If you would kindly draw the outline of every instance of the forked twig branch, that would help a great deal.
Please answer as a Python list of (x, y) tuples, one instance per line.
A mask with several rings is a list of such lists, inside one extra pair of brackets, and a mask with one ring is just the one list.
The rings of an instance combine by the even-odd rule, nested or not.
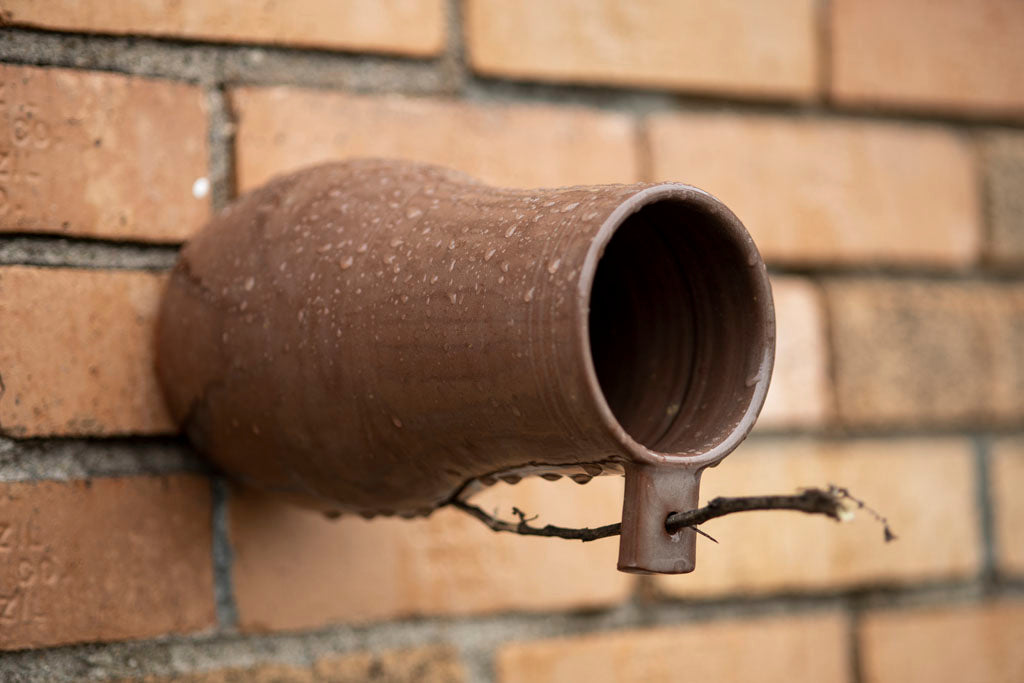
[[(896, 539), (885, 518), (849, 493), (846, 488), (830, 485), (826, 489), (814, 488), (804, 489), (799, 494), (738, 497), (719, 497), (712, 500), (704, 507), (672, 514), (666, 520), (666, 531), (671, 534), (688, 527), (707, 537), (697, 526), (713, 519), (740, 512), (768, 510), (787, 510), (822, 515), (837, 521), (844, 521), (852, 518), (855, 509), (866, 511), (883, 525), (885, 542)], [(537, 517), (528, 517), (520, 508), (513, 508), (513, 513), (519, 518), (518, 522), (505, 521), (464, 500), (454, 499), (450, 504), (479, 520), (495, 532), (506, 532), (532, 536), (553, 537), (586, 542), (619, 535), (621, 531), (621, 523), (616, 523), (594, 528), (571, 528), (548, 525), (538, 527), (529, 525)]]

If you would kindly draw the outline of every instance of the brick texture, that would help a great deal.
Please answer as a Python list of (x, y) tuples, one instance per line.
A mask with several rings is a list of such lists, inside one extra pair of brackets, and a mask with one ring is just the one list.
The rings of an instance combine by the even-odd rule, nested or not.
[(178, 241), (200, 226), (209, 213), (209, 198), (193, 196), (194, 181), (207, 175), (208, 153), (205, 105), (200, 89), (190, 85), (94, 72), (0, 65), (0, 232), (54, 233), (139, 241)]
[(815, 3), (811, 0), (786, 0), (769, 4), (733, 1), (709, 3), (692, 0), (639, 0), (623, 4), (612, 0), (571, 0), (553, 3), (545, 0), (468, 0), (465, 5), (466, 43), (472, 68), (483, 74), (521, 79), (597, 83), (780, 98), (803, 98), (812, 95), (816, 86), (816, 54)]
[(882, 527), (867, 514), (860, 513), (852, 523), (838, 524), (824, 517), (792, 512), (763, 512), (735, 515), (709, 522), (705, 527), (721, 544), (699, 541), (695, 574), (656, 577), (658, 587), (669, 595), (684, 597), (720, 595), (732, 592), (751, 593), (840, 589), (844, 587), (883, 584), (911, 584), (923, 581), (972, 577), (980, 568), (979, 517), (974, 510), (975, 484), (973, 456), (968, 442), (955, 439), (825, 441), (777, 438), (751, 440), (703, 476), (701, 501), (726, 496), (788, 493), (802, 487), (840, 484), (887, 516), (899, 540), (884, 544)]
[(435, 55), (443, 49), (445, 38), (444, 0), (294, 0), (288, 3), (266, 2), (252, 3), (241, 0), (150, 0), (132, 3), (130, 7), (101, 0), (54, 0), (42, 3), (31, 0), (5, 0), (3, 7), (6, 22), (68, 31), (122, 34), (140, 34), (223, 42), (274, 43), (323, 48), (419, 55)]
[(388, 651), (381, 653), (360, 653), (323, 659), (316, 664), (314, 681), (326, 683), (357, 683), (370, 680), (379, 680), (397, 683), (455, 683), (466, 679), (464, 669), (453, 648), (437, 646), (400, 651)]
[(466, 680), (464, 669), (454, 650), (443, 645), (405, 650), (393, 650), (378, 652), (358, 652), (324, 658), (315, 663), (314, 667), (304, 667), (282, 664), (265, 664), (247, 668), (220, 669), (206, 672), (168, 677), (148, 676), (123, 680), (144, 683), (361, 683), (367, 681), (380, 681), (384, 683), (456, 683)]
[(1020, 494), (1024, 489), (1024, 438), (1011, 439), (1007, 438), (996, 442), (992, 450), (989, 487), (994, 507), (995, 540), (999, 569), (1004, 572), (1019, 575), (1024, 574), (1024, 497)]
[(1017, 115), (1024, 114), (1024, 42), (1024, 5), (1016, 0), (904, 0), (896, 3), (883, 0), (837, 0), (831, 3), (832, 94), (840, 103), (889, 105), (907, 108)]
[(816, 285), (804, 278), (778, 276), (771, 279), (777, 324), (776, 361), (768, 396), (757, 425), (762, 428), (816, 427), (822, 425), (831, 414), (833, 398), (828, 372), (828, 353), (821, 294)]
[(654, 180), (671, 179), (691, 183), (716, 195), (734, 210), (750, 231), (765, 257), (774, 262), (882, 263), (957, 266), (974, 262), (980, 249), (979, 203), (972, 150), (965, 142), (947, 130), (934, 126), (873, 123), (823, 119), (700, 113), (654, 115), (649, 121), (649, 140)]
[(1024, 629), (1024, 602), (1008, 600), (1004, 602), (948, 608), (929, 608), (868, 614), (863, 618), (860, 636), (864, 683), (1017, 683), (1024, 679), (1024, 648), (1019, 647)]
[(837, 279), (826, 284), (831, 315), (838, 411), (841, 420), (848, 425), (933, 425), (945, 427), (983, 423), (1018, 423), (1024, 414), (1024, 331), (1024, 287), (1018, 284), (867, 279)]
[(213, 581), (210, 554), (211, 541), (210, 498), (208, 483), (201, 477), (183, 475), (166, 477), (132, 477), (65, 482), (0, 483), (0, 649), (16, 649), (88, 641), (151, 637), (171, 633), (187, 633), (211, 627), (214, 622)]
[[(249, 492), (233, 497), (231, 507), (234, 578), (241, 627), (246, 630), (296, 629), (320, 626), (332, 622), (360, 622), (416, 615), (489, 613), (510, 610), (552, 610), (603, 606), (623, 601), (630, 591), (633, 577), (616, 572), (617, 543), (611, 539), (583, 545), (558, 539), (526, 538), (494, 533), (463, 513), (448, 508), (437, 512), (428, 520), (365, 520), (347, 517), (332, 522), (317, 514), (267, 501)], [(581, 487), (564, 479), (560, 483), (528, 478), (514, 487), (501, 484), (485, 493), (480, 505), (509, 517), (514, 504), (552, 523), (589, 525), (612, 522), (621, 516), (622, 479), (605, 477)]]
[(987, 136), (984, 147), (987, 211), (990, 229), (990, 240), (987, 246), (987, 257), (994, 264), (1005, 266), (1024, 265), (1024, 133), (1003, 133)]
[(237, 139), (237, 177), (241, 190), (250, 189), (276, 175), (314, 162), (349, 157), (396, 157), (440, 164), (464, 171), (486, 182), (499, 185), (531, 187), (638, 181), (633, 122), (628, 116), (553, 106), (478, 106), (443, 100), (358, 96), (287, 88), (241, 89), (232, 92), (232, 103), (239, 120)]
[(841, 683), (849, 681), (846, 650), (847, 629), (843, 618), (834, 612), (817, 615), (718, 621), (671, 628), (603, 633), (578, 637), (508, 644), (499, 651), (496, 664), (500, 683), (538, 683), (572, 681), (586, 681), (590, 683), (635, 681), (649, 683), (676, 681), (757, 681), (761, 683), (790, 683), (794, 681), (817, 681), (821, 683)]
[(0, 268), (0, 377), (4, 390), (0, 397), (0, 428), (4, 434), (15, 436), (146, 434), (174, 431), (160, 394), (153, 367), (153, 328), (164, 280), (162, 276), (142, 272), (39, 268), (17, 266)]

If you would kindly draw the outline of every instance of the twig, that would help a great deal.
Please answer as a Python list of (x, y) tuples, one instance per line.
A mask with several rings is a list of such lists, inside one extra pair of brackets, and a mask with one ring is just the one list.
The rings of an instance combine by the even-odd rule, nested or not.
[[(830, 485), (829, 490), (833, 492), (838, 497), (842, 499), (851, 501), (857, 508), (865, 511), (871, 515), (875, 520), (883, 525), (885, 542), (892, 542), (898, 538), (892, 531), (886, 518), (869, 506), (863, 501), (853, 496), (846, 488)], [(852, 512), (847, 510), (845, 514), (852, 518)]]
[(554, 537), (587, 542), (620, 534), (621, 524), (617, 523), (595, 528), (568, 528), (549, 525), (542, 527), (533, 527), (518, 508), (514, 508), (514, 513), (518, 511), (520, 519), (519, 523), (505, 521), (493, 516), (476, 506), (459, 499), (453, 499), (450, 504), (474, 517), (496, 532), (508, 532), (522, 535)]
[[(779, 495), (740, 497), (719, 497), (712, 500), (704, 507), (684, 512), (673, 513), (666, 520), (666, 531), (671, 534), (688, 527), (706, 536), (697, 526), (712, 519), (740, 512), (767, 510), (788, 510), (827, 516), (837, 521), (844, 521), (851, 518), (853, 513), (843, 502), (850, 501), (859, 509), (866, 510), (884, 526), (884, 538), (887, 543), (895, 539), (886, 519), (870, 508), (862, 501), (852, 496), (847, 489), (831, 485), (827, 489), (809, 488), (795, 495)], [(505, 521), (489, 514), (480, 508), (460, 499), (454, 499), (450, 504), (479, 520), (495, 532), (506, 532), (532, 536), (553, 537), (588, 542), (621, 534), (621, 523), (616, 523), (594, 528), (569, 528), (550, 525), (537, 527), (529, 525), (536, 517), (529, 517), (519, 508), (513, 508), (513, 513), (519, 518), (518, 522)]]

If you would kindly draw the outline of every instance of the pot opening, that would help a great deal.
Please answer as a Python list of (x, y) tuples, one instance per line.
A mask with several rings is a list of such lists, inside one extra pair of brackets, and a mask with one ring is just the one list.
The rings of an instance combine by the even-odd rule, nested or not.
[(761, 400), (771, 363), (765, 364), (766, 345), (770, 343), (770, 298), (753, 244), (739, 236), (735, 227), (695, 204), (667, 198), (648, 205), (626, 219), (611, 238), (597, 266), (590, 298), (589, 337), (592, 359), (601, 390), (615, 418), (633, 440), (655, 452), (678, 455), (697, 455), (709, 452), (742, 427), (754, 401)]

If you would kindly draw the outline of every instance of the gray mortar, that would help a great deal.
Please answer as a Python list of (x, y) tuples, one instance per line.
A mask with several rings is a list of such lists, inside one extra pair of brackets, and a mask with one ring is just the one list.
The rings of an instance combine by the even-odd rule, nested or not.
[(116, 243), (69, 238), (41, 236), (21, 236), (7, 237), (0, 234), (0, 265), (30, 265), (48, 267), (71, 267), (78, 268), (146, 270), (159, 271), (171, 268), (177, 260), (178, 250), (177, 245), (153, 245)]
[(229, 98), (223, 88), (208, 87), (205, 92), (209, 121), (208, 139), (209, 145), (209, 166), (207, 175), (211, 184), (211, 208), (216, 211), (224, 208), (236, 196), (235, 181), (234, 143), (236, 127), (230, 107)]
[(215, 477), (212, 482), (211, 491), (212, 501), (212, 555), (214, 579), (214, 598), (218, 623), (220, 632), (233, 632), (237, 629), (238, 619), (238, 609), (235, 601), (232, 572), (234, 556), (230, 538), (229, 502), (230, 494), (230, 486), (223, 477)]
[(111, 71), (139, 75), (170, 78), (192, 82), (212, 83), (216, 81), (216, 67), (218, 59), (218, 48), (214, 46), (163, 41), (142, 38), (77, 35), (22, 29), (0, 29), (0, 62)]
[(35, 440), (21, 441), (0, 437), (0, 482), (14, 482), (44, 480), (63, 481), (102, 477), (111, 477), (137, 475), (160, 475), (185, 472), (209, 472), (211, 468), (181, 441), (165, 439), (75, 439)]
[(340, 89), (359, 92), (379, 92), (417, 94), (445, 94), (459, 90), (449, 70), (441, 69), (439, 60), (424, 60), (265, 46), (199, 43), (148, 38), (93, 35), (89, 36), (10, 28), (0, 29), (0, 62), (109, 71), (143, 76), (167, 78), (211, 86), (227, 84), (265, 85), (288, 85)]
[(459, 84), (434, 60), (412, 60), (382, 57), (357, 56), (309, 50), (288, 50), (265, 47), (223, 48), (219, 65), (219, 76), (222, 83), (253, 85), (284, 85), (342, 90), (360, 93), (399, 93), (411, 95), (441, 95), (455, 93)]
[(982, 544), (982, 577), (991, 586), (997, 579), (997, 557), (998, 549), (995, 528), (995, 508), (990, 490), (991, 474), (990, 470), (991, 458), (991, 444), (988, 438), (977, 436), (972, 439), (975, 461), (975, 477), (976, 481), (975, 504), (978, 511), (979, 534)]

